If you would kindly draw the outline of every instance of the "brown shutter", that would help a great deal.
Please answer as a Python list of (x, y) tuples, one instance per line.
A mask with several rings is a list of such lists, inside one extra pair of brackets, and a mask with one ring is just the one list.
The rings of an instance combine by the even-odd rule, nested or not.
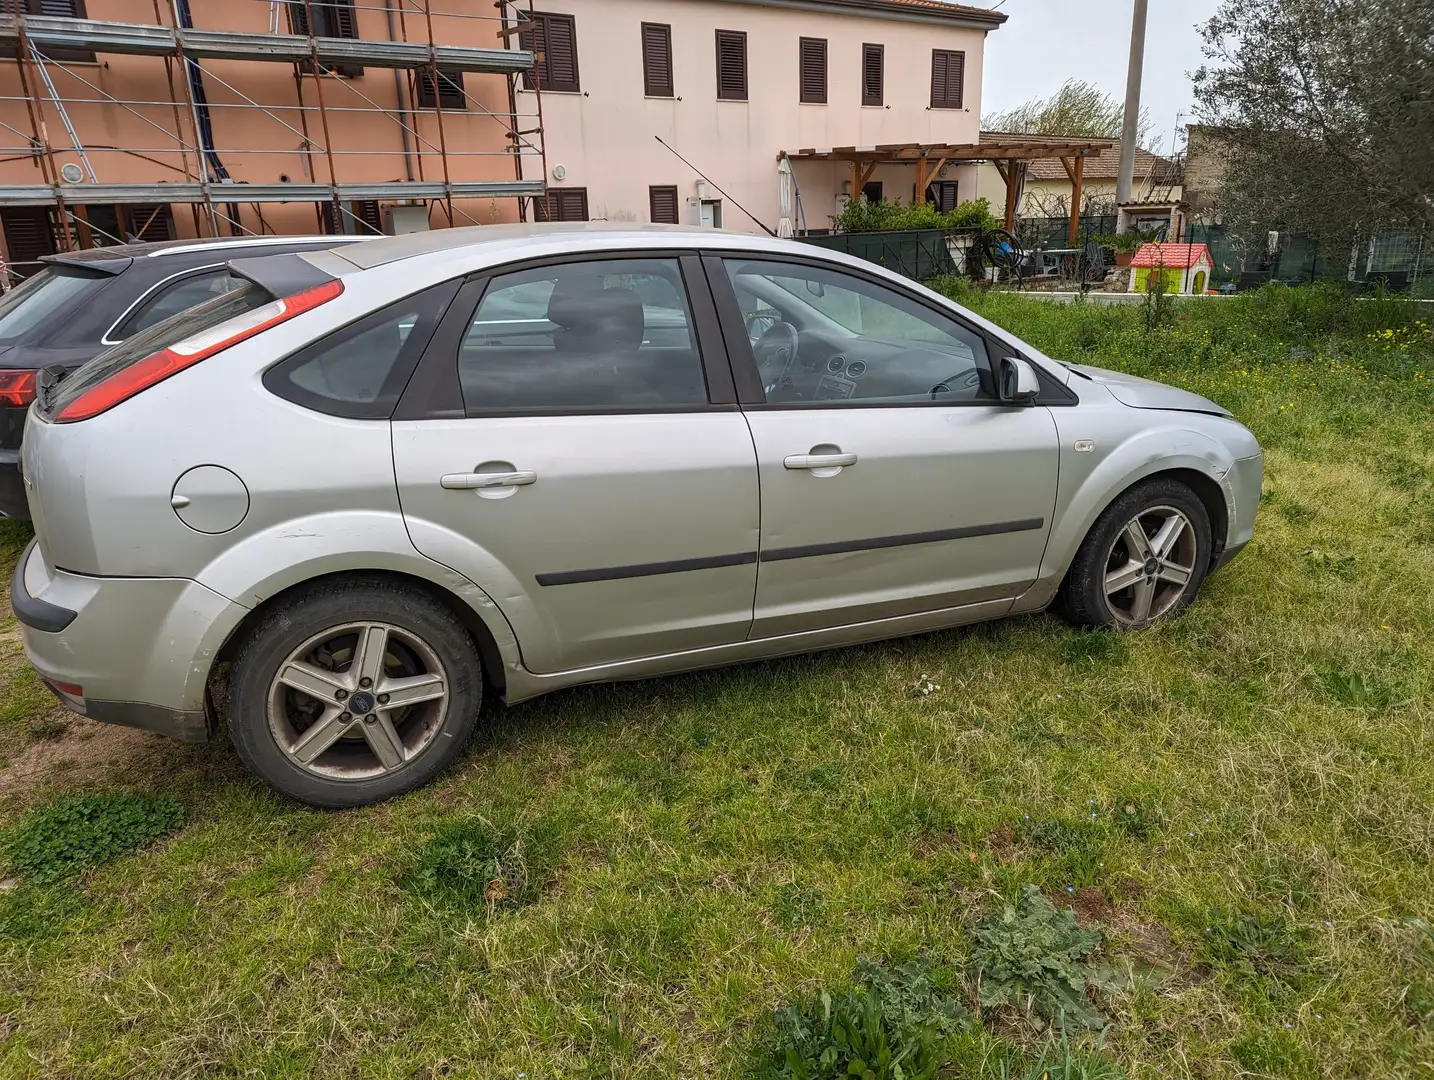
[(641, 36), (645, 95), (653, 97), (674, 97), (671, 45), (671, 27), (665, 24), (643, 23), (641, 27)]
[(744, 31), (716, 30), (717, 96), (719, 100), (748, 100), (747, 80), (747, 37)]
[(868, 44), (863, 45), (862, 75), (863, 79), (862, 106), (882, 106), (884, 102), (884, 46), (880, 44)]
[(827, 104), (827, 40), (802, 37), (799, 41), (799, 99), (801, 103)]
[(576, 41), (575, 20), (571, 15), (546, 14), (546, 72), (548, 80), (543, 89), (562, 92), (580, 92)]
[(41, 267), (34, 262), (42, 256), (56, 253), (57, 248), (49, 210), (41, 207), (11, 207), (0, 210), (0, 225), (3, 229), (7, 252), (7, 267), (22, 278), (37, 272)]
[(932, 50), (932, 79), (931, 108), (963, 109), (964, 69), (965, 53), (960, 51)]
[[(543, 197), (535, 197), (534, 202), (535, 217), (537, 221), (548, 221), (559, 222), (588, 220), (587, 192), (585, 188), (549, 188), (546, 201)], [(548, 216), (547, 202), (551, 201), (552, 217)]]
[(438, 91), (435, 95), (433, 73), (431, 68), (416, 69), (417, 102), (418, 108), (436, 108), (441, 104), (442, 110), (462, 110), (468, 106), (463, 86), (463, 73), (459, 71), (447, 71), (440, 69), (438, 75)]
[(536, 14), (530, 19), (525, 12), (519, 11), (519, 46), (521, 50), (532, 52), (535, 58), (533, 69), (524, 71), (522, 75), (523, 88), (530, 91), (547, 84), (545, 64), (546, 44), (545, 24), (541, 16)]
[(151, 204), (125, 206), (126, 225), (124, 231), (125, 237), (136, 236), (140, 242), (155, 242), (175, 239), (171, 204)]
[(679, 224), (679, 202), (678, 187), (674, 186), (649, 186), (650, 208), (650, 219), (654, 223)]

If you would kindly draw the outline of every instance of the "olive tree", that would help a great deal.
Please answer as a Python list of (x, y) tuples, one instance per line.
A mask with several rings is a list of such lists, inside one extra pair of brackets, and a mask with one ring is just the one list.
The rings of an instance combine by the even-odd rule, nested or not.
[(1224, 0), (1217, 14), (1202, 28), (1207, 62), (1195, 75), (1198, 118), (1215, 130), (1227, 158), (1220, 195), (1220, 209), (1232, 224), (1256, 229), (1282, 227), (1341, 244), (1395, 223), (1434, 231), (1434, 0)]

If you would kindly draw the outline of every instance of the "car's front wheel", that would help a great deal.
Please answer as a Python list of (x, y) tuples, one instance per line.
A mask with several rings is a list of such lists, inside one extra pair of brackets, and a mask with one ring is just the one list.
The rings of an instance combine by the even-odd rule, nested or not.
[(1171, 478), (1155, 478), (1126, 491), (1101, 515), (1081, 545), (1061, 590), (1060, 609), (1069, 620), (1083, 626), (1137, 629), (1177, 613), (1194, 599), (1209, 569), (1212, 537), (1209, 515), (1200, 499), (1189, 487)]
[(424, 592), (383, 580), (329, 581), (301, 593), (266, 612), (248, 636), (231, 673), (229, 722), (234, 745), (247, 766), (282, 793), (306, 803), (329, 808), (369, 804), (410, 790), (432, 778), (457, 756), (476, 724), (482, 685), (480, 662), (471, 636), (451, 612)]

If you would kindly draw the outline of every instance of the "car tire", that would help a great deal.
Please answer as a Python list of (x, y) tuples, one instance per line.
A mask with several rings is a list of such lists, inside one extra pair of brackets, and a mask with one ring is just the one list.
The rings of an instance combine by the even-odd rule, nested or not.
[(265, 613), (246, 635), (230, 674), (229, 721), (232, 742), (246, 766), (282, 794), (316, 807), (341, 808), (365, 805), (405, 793), (427, 782), (453, 762), (475, 729), (482, 695), (482, 665), (472, 637), (451, 611), (424, 591), (384, 579), (346, 579), (327, 581), (284, 600)]
[(1062, 585), (1057, 607), (1064, 618), (1082, 627), (1134, 630), (1176, 615), (1195, 598), (1211, 565), (1212, 535), (1209, 515), (1196, 493), (1175, 479), (1155, 478), (1127, 490), (1102, 513), (1082, 543)]

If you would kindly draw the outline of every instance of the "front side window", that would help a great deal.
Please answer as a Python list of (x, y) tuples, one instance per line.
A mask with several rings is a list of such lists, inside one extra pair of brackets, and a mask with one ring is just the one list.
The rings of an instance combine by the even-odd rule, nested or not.
[(980, 334), (894, 290), (853, 275), (823, 267), (756, 259), (735, 258), (723, 260), (745, 318), (754, 356), (769, 404), (965, 404), (996, 400), (986, 342)]
[(707, 403), (707, 393), (679, 262), (671, 259), (616, 259), (549, 266), (493, 277), (476, 309), (457, 358), (465, 408), (471, 416), (499, 412), (591, 412), (702, 407)]
[(365, 419), (390, 417), (438, 320), (456, 292), (458, 283), (446, 283), (396, 302), (313, 343), (264, 373), (264, 385), (272, 392), (299, 405), (336, 416)]
[(165, 286), (142, 302), (135, 312), (128, 317), (115, 334), (115, 339), (123, 339), (157, 324), (183, 311), (240, 287), (247, 282), (223, 269), (215, 269), (179, 279)]

